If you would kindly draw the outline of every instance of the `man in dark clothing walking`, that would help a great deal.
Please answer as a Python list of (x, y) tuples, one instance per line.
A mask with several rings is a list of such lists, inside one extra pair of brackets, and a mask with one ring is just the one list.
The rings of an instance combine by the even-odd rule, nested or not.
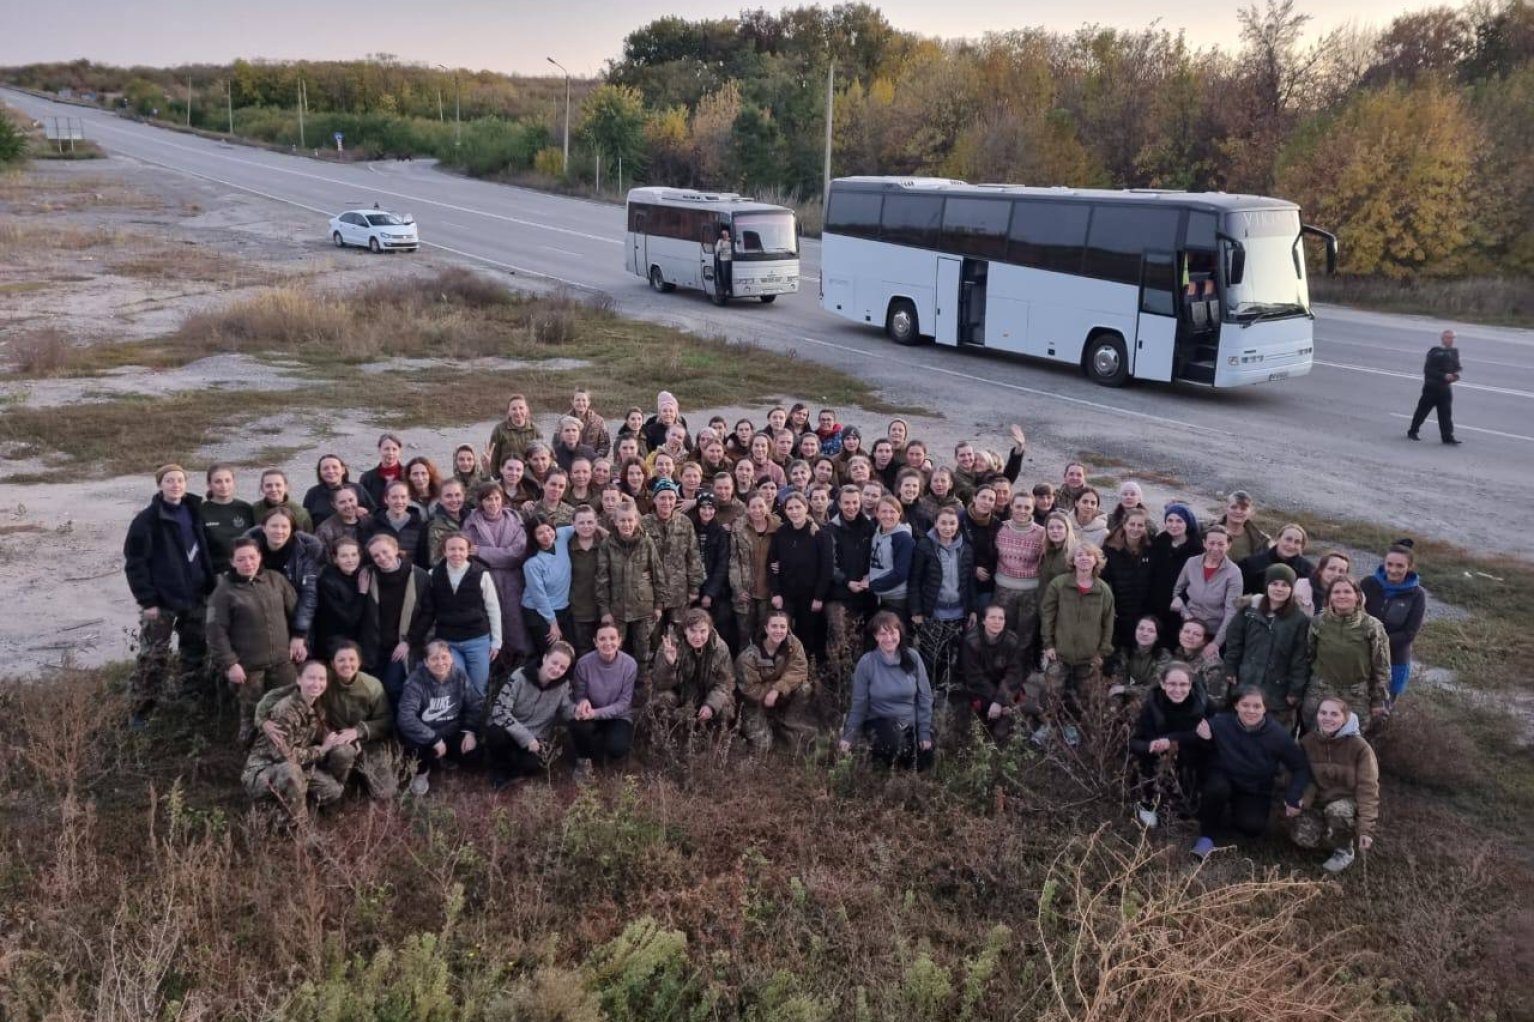
[(1441, 439), (1444, 444), (1458, 445), (1462, 442), (1454, 436), (1452, 413), (1452, 385), (1459, 380), (1461, 373), (1460, 355), (1454, 346), (1456, 337), (1451, 329), (1442, 332), (1440, 344), (1430, 349), (1425, 360), (1423, 389), (1407, 434), (1412, 441), (1420, 440), (1419, 431), (1429, 412), (1436, 408)]

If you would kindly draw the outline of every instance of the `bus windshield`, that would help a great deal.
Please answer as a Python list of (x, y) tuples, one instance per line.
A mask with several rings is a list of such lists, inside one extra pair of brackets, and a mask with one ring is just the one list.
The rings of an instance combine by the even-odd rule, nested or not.
[(1227, 287), (1226, 306), (1229, 316), (1237, 321), (1304, 314), (1309, 311), (1308, 289), (1304, 269), (1303, 247), (1300, 243), (1300, 221), (1298, 211), (1276, 209), (1228, 213), (1224, 220), (1224, 232), (1239, 240), (1245, 248), (1245, 266), (1241, 282)]
[(734, 251), (738, 258), (776, 259), (797, 257), (798, 251), (794, 215), (789, 211), (777, 212), (756, 212), (736, 214), (733, 218)]

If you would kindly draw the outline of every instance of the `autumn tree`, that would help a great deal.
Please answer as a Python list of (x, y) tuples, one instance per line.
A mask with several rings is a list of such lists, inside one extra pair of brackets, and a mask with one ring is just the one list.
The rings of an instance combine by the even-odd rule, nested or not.
[(1448, 276), (1464, 270), (1477, 201), (1474, 165), (1483, 140), (1460, 95), (1434, 80), (1413, 88), (1395, 85), (1360, 93), (1339, 112), (1310, 124), (1286, 150), (1278, 173), (1277, 191), (1302, 203), (1309, 219), (1338, 233), (1343, 240), (1343, 267), (1348, 273), (1403, 278), (1416, 274)]
[(605, 167), (613, 168), (622, 164), (628, 174), (636, 173), (645, 155), (645, 129), (646, 121), (643, 98), (637, 90), (627, 86), (605, 85), (595, 90), (583, 105), (578, 130), (579, 137), (594, 149)]

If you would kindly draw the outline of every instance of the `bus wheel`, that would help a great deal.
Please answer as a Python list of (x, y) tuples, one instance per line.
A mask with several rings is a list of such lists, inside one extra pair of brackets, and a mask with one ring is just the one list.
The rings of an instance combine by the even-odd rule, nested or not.
[(649, 281), (653, 290), (659, 293), (667, 293), (674, 290), (675, 285), (665, 281), (659, 266), (652, 266), (649, 277)]
[(770, 304), (775, 301), (776, 295), (769, 294), (760, 296), (760, 301), (764, 304)]
[(1089, 339), (1084, 364), (1088, 375), (1093, 381), (1105, 386), (1120, 387), (1129, 381), (1129, 370), (1126, 351), (1123, 340), (1115, 334), (1099, 333)]
[(890, 304), (886, 325), (886, 332), (891, 339), (898, 344), (909, 346), (919, 343), (920, 339), (916, 307), (909, 301), (904, 299), (898, 299)]

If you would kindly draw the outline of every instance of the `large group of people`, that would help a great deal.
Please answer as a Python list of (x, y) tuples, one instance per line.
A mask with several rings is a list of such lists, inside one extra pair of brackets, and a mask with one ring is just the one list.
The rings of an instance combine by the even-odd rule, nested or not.
[(629, 757), (639, 727), (739, 734), (752, 755), (806, 747), (825, 729), (885, 768), (929, 769), (945, 745), (1023, 740), (1070, 749), (1087, 739), (1093, 705), (1126, 719), (1135, 816), (1151, 829), (1170, 811), (1197, 822), (1199, 858), (1226, 837), (1262, 834), (1280, 812), (1296, 844), (1331, 851), (1325, 867), (1339, 871), (1372, 842), (1378, 814), (1378, 772), (1369, 739), (1404, 692), (1425, 603), (1409, 540), (1392, 545), (1378, 571), (1360, 582), (1342, 550), (1310, 558), (1308, 532), (1297, 523), (1264, 533), (1251, 494), (1232, 492), (1218, 520), (1203, 522), (1188, 501), (1171, 501), (1156, 515), (1132, 480), (1105, 497), (1075, 462), (1055, 482), (1023, 479), (1026, 436), (1016, 425), (998, 446), (963, 441), (947, 459), (895, 419), (872, 441), (829, 409), (774, 407), (763, 418), (690, 426), (673, 394), (661, 392), (653, 415), (630, 407), (613, 430), (581, 389), (547, 440), (523, 396), (514, 394), (485, 445), (460, 444), (441, 468), (388, 433), (377, 440), (377, 462), (356, 477), (343, 457), (326, 452), (301, 499), (279, 468), (260, 472), (256, 500), (242, 500), (229, 465), (207, 468), (205, 496), (191, 494), (188, 472), (173, 463), (156, 472), (157, 494), (131, 524), (125, 545), (127, 579), (142, 616), (131, 726), (144, 728), (161, 699), (226, 684), (236, 695), (246, 790), (296, 813), (359, 786), (375, 798), (396, 796), (400, 761), (411, 763), (410, 792), (424, 797), (439, 767), (456, 762), (484, 767), (497, 788), (555, 770), (568, 747), (578, 782)]

